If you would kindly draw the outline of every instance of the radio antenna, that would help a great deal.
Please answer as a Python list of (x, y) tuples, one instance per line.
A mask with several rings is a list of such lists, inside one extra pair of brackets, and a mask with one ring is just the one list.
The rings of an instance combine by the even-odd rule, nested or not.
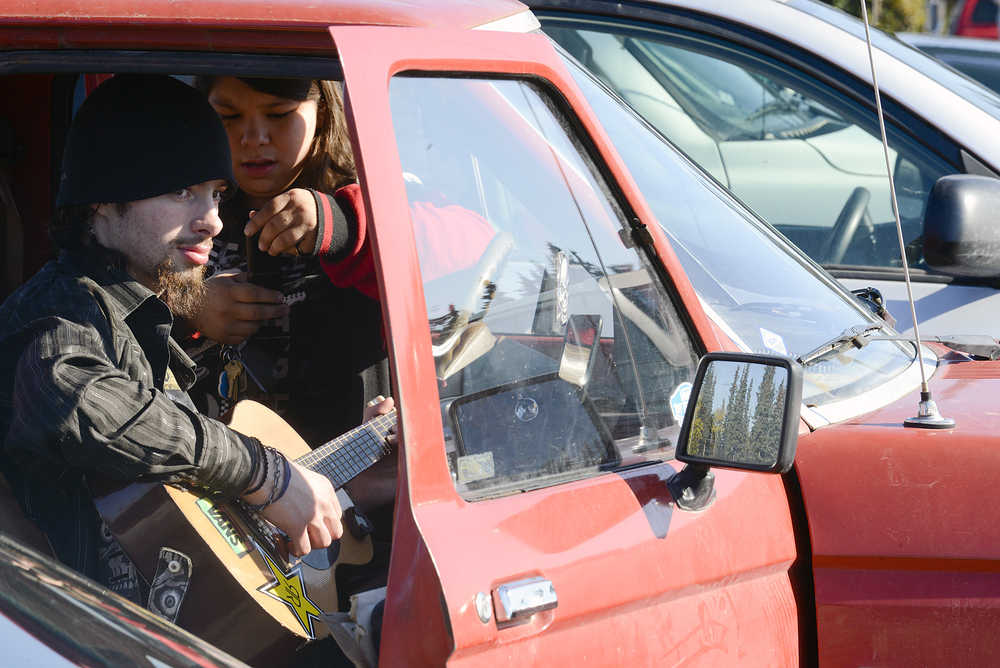
[(878, 118), (888, 178), (892, 209), (895, 218), (896, 228), (907, 294), (913, 325), (914, 336), (916, 344), (916, 356), (919, 367), (921, 380), (920, 400), (918, 408), (918, 415), (904, 420), (904, 427), (939, 429), (953, 428), (955, 423), (954, 419), (943, 417), (932, 399), (926, 376), (923, 360), (922, 348), (911, 285), (909, 269), (905, 251), (905, 247), (892, 170), (875, 63), (866, 4), (865, 0), (858, 0), (861, 7), (873, 84)]

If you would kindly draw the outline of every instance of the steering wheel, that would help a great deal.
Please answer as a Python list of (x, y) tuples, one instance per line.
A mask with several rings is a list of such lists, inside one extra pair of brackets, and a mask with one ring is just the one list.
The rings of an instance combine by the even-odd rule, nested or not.
[(824, 264), (838, 264), (842, 262), (860, 224), (866, 213), (871, 194), (868, 189), (859, 186), (854, 189), (840, 212), (820, 255)]

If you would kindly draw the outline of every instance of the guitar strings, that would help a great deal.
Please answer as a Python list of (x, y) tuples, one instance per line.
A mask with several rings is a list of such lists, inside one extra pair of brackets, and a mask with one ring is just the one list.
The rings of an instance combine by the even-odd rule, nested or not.
[[(294, 460), (299, 464), (324, 475), (333, 482), (338, 489), (391, 451), (386, 439), (397, 417), (394, 410), (374, 419), (349, 432)], [(237, 501), (232, 508), (243, 519), (245, 524), (256, 537), (259, 547), (266, 551), (273, 560), (287, 568), (288, 564), (277, 547), (280, 532), (256, 512), (250, 511), (243, 502)]]
[(395, 417), (394, 414), (388, 414), (379, 418), (391, 418), (369, 422), (344, 435), (338, 437), (297, 459), (296, 462), (304, 466), (310, 467), (318, 461), (328, 456), (331, 451), (338, 450), (364, 435), (373, 426), (383, 439), (388, 435), (389, 429)]
[(388, 454), (390, 449), (386, 439), (396, 420), (395, 409), (374, 419), (349, 432), (334, 439), (294, 461), (324, 475), (330, 479), (338, 488)]

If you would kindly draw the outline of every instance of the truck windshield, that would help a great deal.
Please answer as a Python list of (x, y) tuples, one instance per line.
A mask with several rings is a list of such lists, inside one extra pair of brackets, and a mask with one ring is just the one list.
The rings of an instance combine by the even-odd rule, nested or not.
[[(671, 243), (710, 318), (745, 351), (796, 356), (811, 350), (850, 327), (875, 323), (874, 317), (821, 268), (785, 240), (777, 231), (750, 213), (565, 53), (566, 64), (614, 143)], [(914, 360), (914, 346), (881, 340), (874, 345), (847, 351), (806, 369), (802, 402), (816, 406), (849, 398), (872, 389), (904, 371)]]

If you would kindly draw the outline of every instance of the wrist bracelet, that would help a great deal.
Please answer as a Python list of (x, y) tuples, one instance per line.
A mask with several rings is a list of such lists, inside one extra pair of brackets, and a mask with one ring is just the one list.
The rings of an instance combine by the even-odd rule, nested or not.
[[(287, 483), (283, 483), (283, 478), (286, 479), (290, 476), (285, 475), (285, 469), (289, 468), (287, 461), (282, 454), (273, 448), (265, 446), (265, 451), (269, 457), (273, 452), (275, 457), (273, 482), (267, 498), (262, 504), (246, 504), (247, 508), (254, 512), (258, 512), (272, 505), (280, 496), (278, 493), (280, 488), (282, 494), (287, 487)], [(285, 467), (279, 466), (279, 458), (285, 462)]]
[(284, 477), (283, 483), (280, 491), (274, 500), (275, 501), (281, 499), (287, 490), (291, 479), (291, 468), (288, 459), (283, 457), (284, 463), (283, 469)]
[(276, 449), (268, 448), (270, 453), (274, 454), (276, 458), (274, 464), (274, 481), (267, 499), (264, 504), (265, 507), (272, 505), (276, 499), (277, 492), (282, 483), (282, 479), (284, 470), (283, 467), (279, 467), (279, 463), (278, 458), (284, 458)]
[(267, 449), (254, 439), (257, 443), (258, 451), (252, 471), (250, 482), (252, 485), (254, 480), (253, 475), (259, 467), (260, 459), (263, 459), (263, 473), (259, 482), (250, 489), (247, 489), (242, 496), (248, 496), (260, 490), (268, 479), (269, 469), (269, 458)]

